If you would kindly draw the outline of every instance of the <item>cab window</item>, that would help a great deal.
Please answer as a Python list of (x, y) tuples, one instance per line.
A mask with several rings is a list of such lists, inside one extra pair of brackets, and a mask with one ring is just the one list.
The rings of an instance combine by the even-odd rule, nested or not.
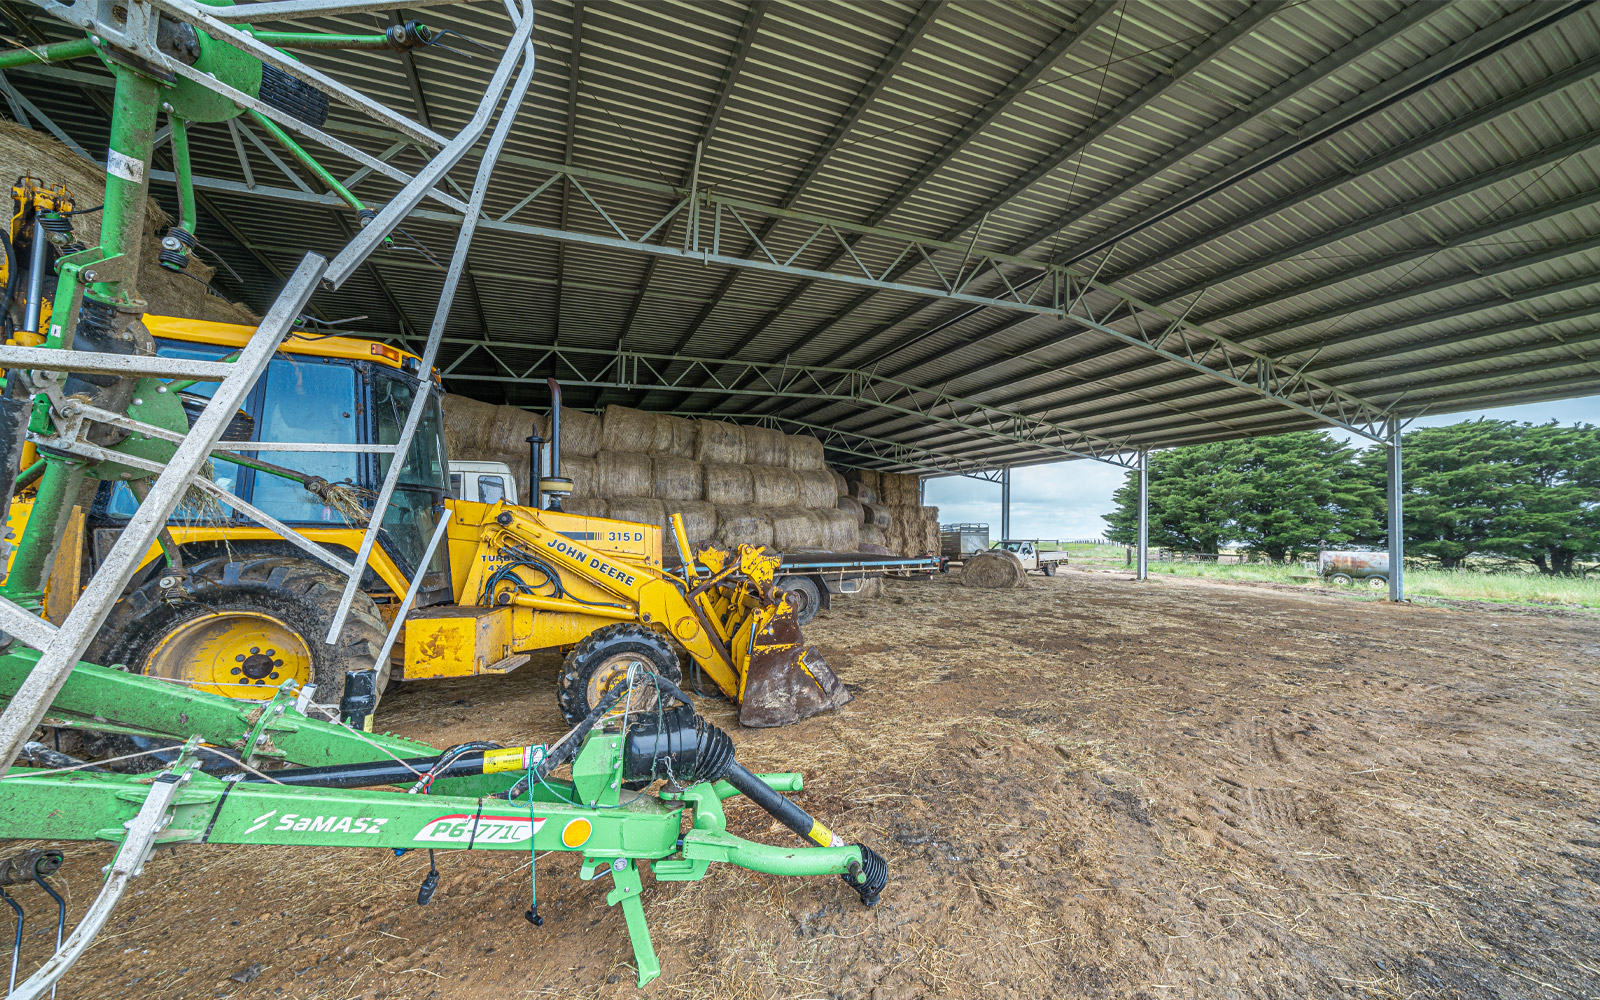
[[(261, 441), (359, 444), (357, 413), (357, 376), (352, 366), (297, 359), (278, 359), (268, 364), (256, 438)], [(308, 493), (300, 483), (257, 470), (253, 502), (265, 512), (287, 522), (326, 522), (342, 526), (350, 522), (347, 516)], [(355, 485), (359, 478), (359, 455), (347, 452), (260, 452), (260, 459), (338, 484)]]

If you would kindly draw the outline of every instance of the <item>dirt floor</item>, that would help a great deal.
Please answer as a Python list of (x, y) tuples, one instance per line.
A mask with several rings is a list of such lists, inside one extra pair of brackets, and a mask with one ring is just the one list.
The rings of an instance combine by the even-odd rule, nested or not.
[[(645, 883), (645, 903), (664, 973), (643, 996), (816, 998), (1025, 997), (1600, 997), (1600, 615), (1502, 606), (1395, 606), (1291, 588), (1072, 572), (1019, 591), (968, 591), (951, 578), (890, 584), (882, 601), (848, 602), (808, 630), (857, 697), (842, 711), (778, 731), (738, 730), (726, 702), (706, 702), (705, 714), (735, 734), (742, 760), (756, 769), (805, 771), (804, 805), (848, 838), (874, 844), (893, 864), (883, 903), (869, 912), (834, 878), (782, 879), (721, 867), (700, 883)], [(538, 865), (544, 927), (525, 924), (526, 860), (490, 853), (441, 855), (442, 885), (429, 908), (413, 905), (426, 856), (193, 846), (157, 856), (91, 952), (64, 981), (60, 997), (508, 998), (638, 996), (622, 915), (604, 905), (602, 884), (576, 880), (577, 857), (550, 855)], [(556, 737), (552, 660), (503, 678), (409, 685), (385, 700), (388, 727), (442, 745), (476, 737), (516, 743)], [(89, 899), (110, 849), (66, 844), (75, 904)], [(729, 808), (735, 833), (787, 844), (787, 834), (738, 799)], [(26, 974), (49, 950), (39, 908), (23, 965)]]

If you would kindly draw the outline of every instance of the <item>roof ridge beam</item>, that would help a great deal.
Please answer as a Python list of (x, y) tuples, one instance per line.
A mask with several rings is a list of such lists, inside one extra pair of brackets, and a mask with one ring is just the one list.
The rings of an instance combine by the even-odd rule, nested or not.
[(1364, 217), (1332, 231), (1318, 234), (1275, 252), (1270, 256), (1241, 264), (1205, 279), (1162, 294), (1162, 301), (1170, 302), (1291, 260), (1304, 254), (1410, 217), (1531, 171), (1554, 166), (1572, 155), (1600, 146), (1600, 128), (1530, 156), (1505, 164), (1493, 171), (1477, 174), (1421, 197), (1403, 202), (1375, 215)]
[[(1468, 273), (1451, 275), (1423, 285), (1356, 301), (1272, 326), (1233, 335), (1246, 345), (1313, 323), (1335, 320), (1371, 309), (1594, 249), (1600, 249), (1600, 236), (1545, 248), (1531, 254), (1508, 259)], [(1346, 272), (1341, 272), (1307, 286), (1297, 286), (1262, 302), (1260, 306), (1305, 294), (1466, 244), (1490, 235), (1510, 230), (1600, 202), (1600, 189), (1592, 192), (1462, 234), (1440, 245), (1428, 246)], [(1284, 350), (1274, 355), (1281, 362), (1300, 354), (1416, 325), (1407, 320), (1395, 325), (1358, 331)], [(1012, 317), (956, 346), (956, 352), (981, 345), (1034, 317)], [(1505, 299), (1489, 305), (1477, 305), (1434, 314), (1434, 319), (1448, 318), (1505, 303)], [(1065, 342), (1060, 337), (1014, 352), (1008, 360), (1015, 360), (1038, 350)], [(1210, 324), (1245, 311), (1241, 308), (1197, 318), (1196, 322)], [(903, 377), (914, 371), (923, 361), (886, 371), (893, 377)], [(1117, 376), (1161, 365), (1159, 360), (1118, 370)], [(1051, 370), (1062, 371), (1077, 362), (1068, 362)]]

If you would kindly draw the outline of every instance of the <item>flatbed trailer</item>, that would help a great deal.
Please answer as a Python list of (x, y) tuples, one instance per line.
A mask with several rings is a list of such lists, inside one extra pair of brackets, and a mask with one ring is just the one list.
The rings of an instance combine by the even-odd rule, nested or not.
[(938, 556), (898, 557), (858, 553), (803, 552), (784, 556), (775, 574), (778, 587), (796, 607), (797, 617), (802, 626), (809, 623), (819, 611), (831, 608), (834, 595), (856, 595), (873, 580), (892, 573), (899, 575), (931, 574), (942, 570), (942, 561)]

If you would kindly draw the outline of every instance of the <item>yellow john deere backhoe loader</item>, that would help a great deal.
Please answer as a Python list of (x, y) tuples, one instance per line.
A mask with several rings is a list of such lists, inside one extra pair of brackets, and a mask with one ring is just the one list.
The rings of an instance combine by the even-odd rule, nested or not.
[[(563, 714), (575, 722), (617, 684), (631, 684), (637, 705), (656, 703), (651, 674), (677, 681), (692, 660), (740, 707), (740, 722), (755, 726), (781, 725), (845, 703), (850, 697), (799, 629), (793, 611), (772, 585), (779, 558), (754, 548), (692, 550), (679, 525), (675, 539), (682, 575), (663, 570), (661, 527), (563, 513), (536, 506), (547, 491), (558, 508), (563, 487), (554, 458), (551, 476), (530, 490), (536, 505), (486, 504), (451, 498), (436, 379), (429, 407), (410, 448), (352, 612), (336, 646), (324, 643), (344, 584), (343, 576), (228, 508), (189, 503), (168, 523), (171, 554), (155, 544), (85, 658), (187, 683), (218, 694), (260, 699), (288, 678), (345, 696), (345, 715), (367, 721), (379, 695), (391, 681), (504, 673), (524, 664), (535, 650), (566, 650), (557, 692)], [(418, 357), (376, 342), (309, 332), (289, 337), (213, 454), (213, 481), (347, 560), (358, 551), (366, 513), (361, 501), (377, 492), (392, 458), (386, 453), (249, 450), (241, 442), (323, 443), (347, 446), (395, 444), (410, 406)], [(45, 595), (46, 612), (59, 620), (139, 502), (128, 484), (112, 479), (77, 501), (55, 554)], [(254, 328), (148, 315), (143, 318), (160, 355), (226, 361), (249, 340)], [(20, 538), (37, 497), (25, 463), (8, 519), (12, 538)], [(395, 657), (375, 662), (413, 580), (417, 590)], [(210, 385), (160, 385), (196, 411)], [(440, 517), (449, 517), (445, 543), (426, 556)]]

